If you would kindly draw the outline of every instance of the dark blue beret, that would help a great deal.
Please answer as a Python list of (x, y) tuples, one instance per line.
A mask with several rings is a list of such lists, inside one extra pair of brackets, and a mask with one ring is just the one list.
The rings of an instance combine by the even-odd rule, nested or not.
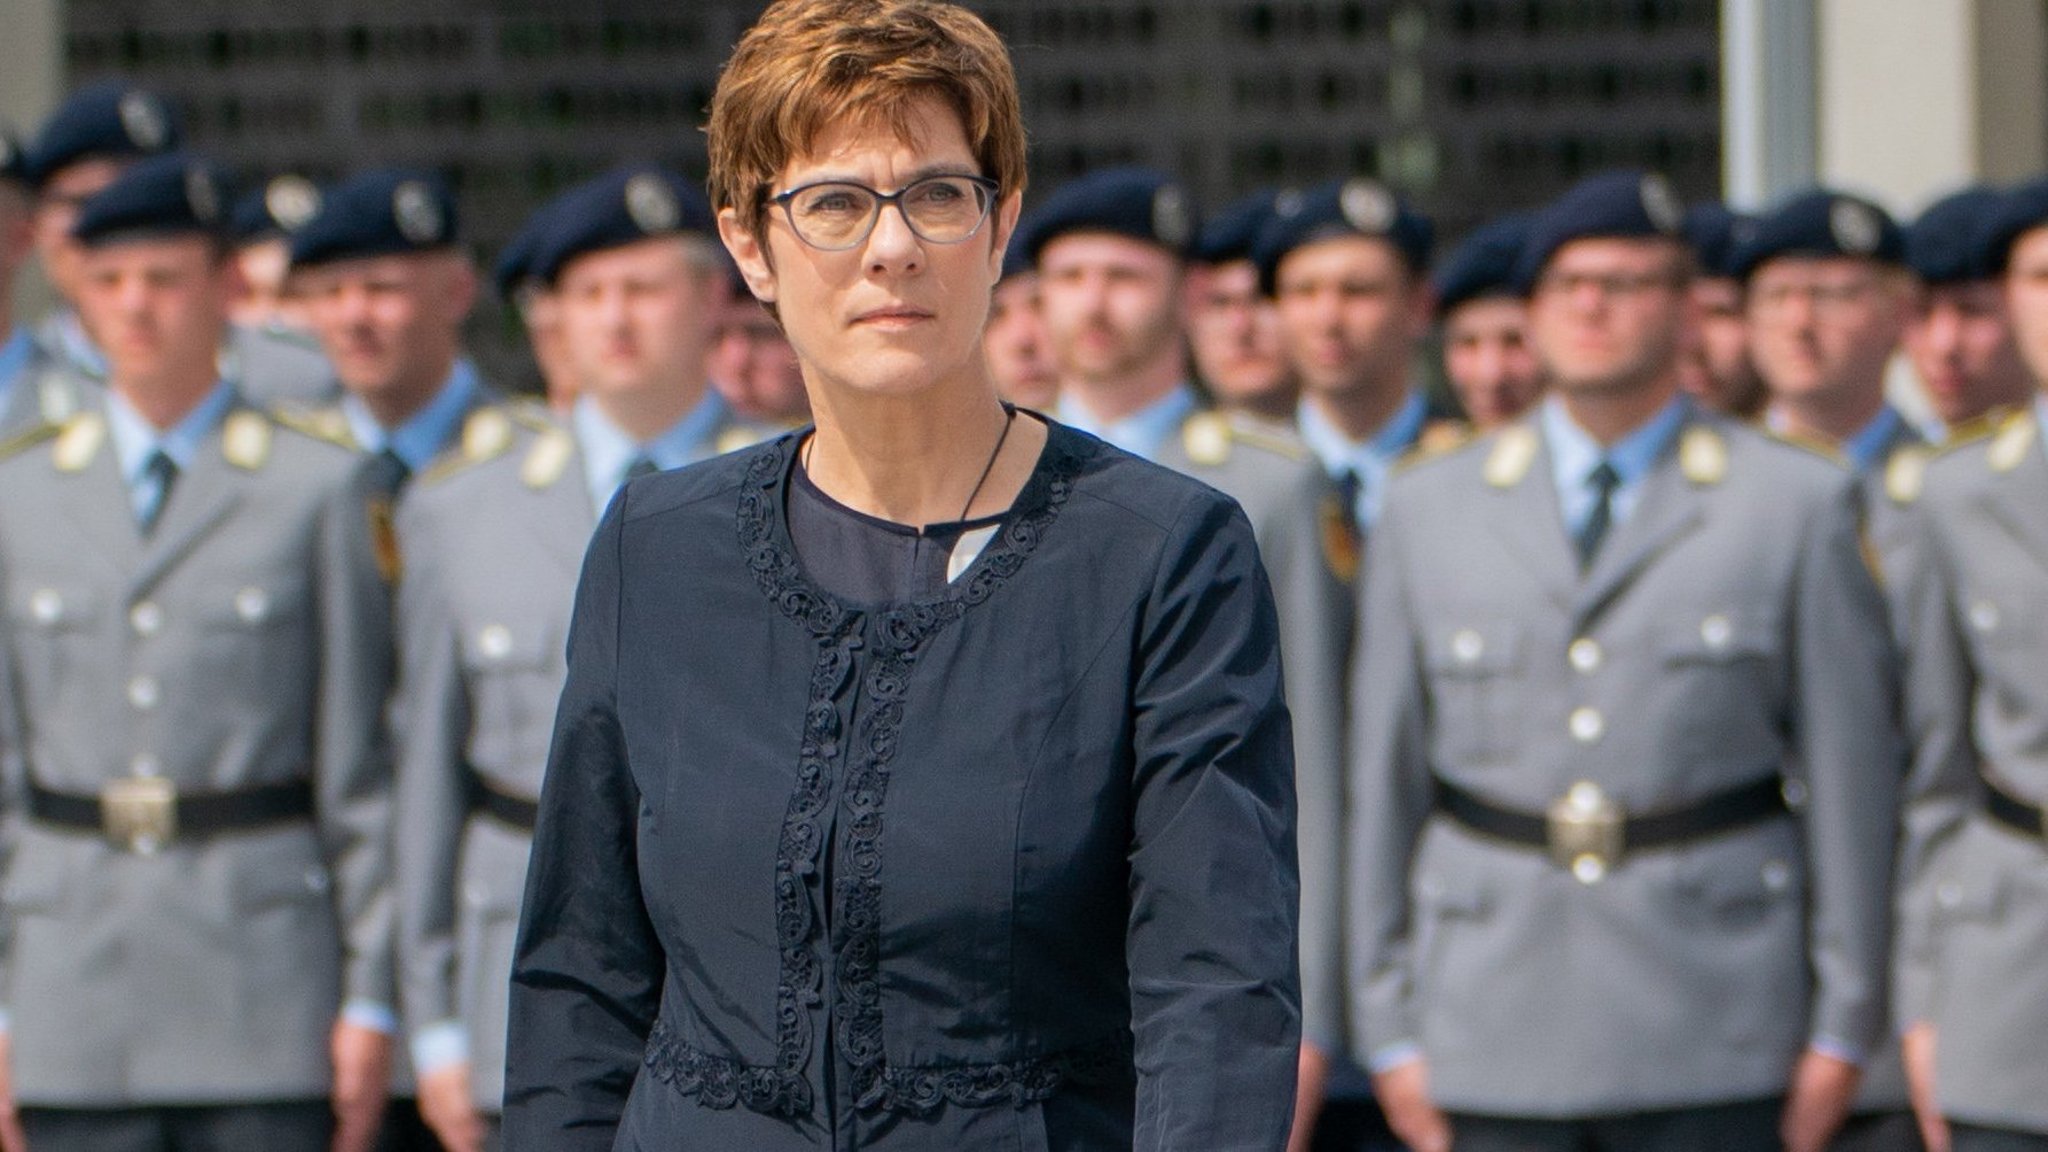
[(444, 180), (426, 171), (380, 168), (354, 176), (323, 192), (318, 213), (291, 238), (291, 260), (295, 268), (354, 258), (435, 251), (456, 245), (459, 223), (454, 195)]
[(1062, 235), (1078, 232), (1109, 232), (1157, 244), (1184, 258), (1199, 228), (1191, 197), (1182, 186), (1161, 172), (1145, 168), (1127, 167), (1091, 172), (1056, 189), (1032, 214), (1023, 242), (1026, 255), (1035, 264), (1047, 243)]
[(142, 156), (159, 154), (178, 148), (182, 133), (179, 119), (168, 103), (154, 93), (116, 79), (85, 86), (72, 94), (52, 114), (28, 148), (25, 161), (28, 180), (40, 187), (56, 173), (74, 162), (93, 157)]
[(1581, 239), (1682, 239), (1683, 207), (1667, 180), (1659, 174), (1630, 169), (1607, 171), (1582, 180), (1537, 213), (1512, 278), (1516, 290), (1528, 294), (1557, 251), (1567, 244)]
[(125, 169), (113, 182), (83, 203), (71, 231), (72, 237), (87, 247), (132, 238), (198, 234), (219, 237), (228, 236), (226, 180), (218, 166), (194, 154), (179, 152), (148, 158)]
[(1998, 204), (1980, 229), (1978, 247), (1990, 276), (2001, 276), (2006, 271), (2012, 246), (2023, 234), (2048, 224), (2048, 175), (2018, 185), (2003, 193)]
[(1516, 213), (1490, 221), (1465, 239), (1439, 267), (1433, 279), (1439, 316), (1447, 315), (1462, 304), (1490, 295), (1518, 295), (1513, 284), (1513, 273), (1534, 218), (1530, 213)]
[(2003, 200), (1998, 192), (1986, 185), (1975, 185), (1951, 194), (1930, 205), (1905, 230), (1906, 262), (1923, 282), (1933, 285), (1964, 282), (1990, 278), (1989, 256), (1982, 244), (1985, 223), (1994, 217)]
[(0, 181), (13, 182), (23, 184), (28, 184), (28, 172), (24, 151), (16, 138), (8, 131), (0, 128)]
[(544, 204), (527, 218), (501, 249), (492, 270), (493, 280), (502, 296), (510, 302), (533, 278), (531, 269), (535, 250), (541, 237), (550, 225), (548, 214), (559, 205), (559, 197)]
[(1276, 189), (1264, 189), (1233, 202), (1205, 221), (1198, 233), (1191, 252), (1191, 260), (1206, 264), (1221, 264), (1250, 259), (1254, 245), (1260, 232), (1273, 215), (1276, 203), (1281, 193)]
[(579, 256), (627, 245), (650, 238), (688, 233), (716, 236), (716, 221), (703, 190), (681, 176), (652, 165), (640, 164), (617, 168), (571, 189), (551, 206), (535, 239), (528, 275), (552, 285), (566, 265)]
[(1776, 257), (1791, 255), (1852, 257), (1902, 265), (1905, 260), (1904, 233), (1887, 211), (1868, 200), (1827, 189), (1813, 189), (1793, 196), (1759, 218), (1753, 232), (1738, 245), (1730, 260), (1731, 274), (1746, 280), (1764, 263)]
[(1732, 257), (1742, 243), (1755, 233), (1757, 221), (1754, 217), (1733, 211), (1720, 202), (1709, 201), (1696, 204), (1686, 212), (1682, 228), (1685, 239), (1692, 248), (1700, 275), (1713, 278), (1734, 278)]
[(1301, 246), (1337, 236), (1354, 235), (1385, 239), (1395, 248), (1413, 273), (1425, 272), (1434, 240), (1434, 223), (1379, 183), (1363, 177), (1329, 183), (1304, 192), (1286, 192), (1277, 196), (1272, 215), (1260, 229), (1250, 255), (1259, 272), (1262, 292), (1274, 294), (1278, 268), (1285, 256)]
[(235, 204), (231, 214), (231, 230), (236, 244), (249, 244), (273, 238), (288, 238), (306, 225), (320, 211), (321, 195), (316, 185), (303, 176), (288, 174), (277, 176), (244, 194)]

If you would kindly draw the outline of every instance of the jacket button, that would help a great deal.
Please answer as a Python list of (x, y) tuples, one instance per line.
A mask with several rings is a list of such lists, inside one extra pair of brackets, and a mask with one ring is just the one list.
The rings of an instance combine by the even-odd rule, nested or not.
[(1581, 638), (1572, 642), (1568, 649), (1568, 659), (1571, 667), (1580, 673), (1590, 675), (1600, 668), (1604, 659), (1604, 652), (1597, 642), (1589, 638)]
[(160, 631), (164, 621), (162, 608), (155, 601), (144, 601), (132, 606), (129, 615), (130, 624), (136, 634), (143, 637), (152, 637)]
[(1583, 744), (1591, 744), (1597, 742), (1604, 734), (1604, 717), (1596, 708), (1583, 707), (1573, 711), (1569, 718), (1569, 731), (1573, 738)]
[(145, 675), (138, 675), (130, 680), (127, 686), (127, 697), (132, 706), (140, 710), (151, 710), (158, 704), (160, 699), (160, 686), (155, 678)]

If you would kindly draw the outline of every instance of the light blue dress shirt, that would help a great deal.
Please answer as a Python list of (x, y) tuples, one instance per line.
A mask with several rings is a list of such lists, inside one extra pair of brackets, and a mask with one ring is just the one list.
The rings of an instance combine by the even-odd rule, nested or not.
[(1399, 409), (1367, 441), (1353, 442), (1311, 403), (1301, 402), (1297, 420), (1301, 437), (1334, 480), (1349, 472), (1357, 474), (1360, 485), (1353, 512), (1356, 523), (1369, 530), (1377, 520), (1394, 463), (1417, 442), (1427, 421), (1427, 405), (1421, 393), (1412, 391)]
[(1640, 499), (1642, 483), (1671, 444), (1691, 409), (1684, 397), (1675, 398), (1648, 421), (1606, 449), (1568, 416), (1561, 400), (1554, 396), (1544, 400), (1538, 419), (1551, 457), (1554, 478), (1566, 530), (1574, 540), (1583, 529), (1597, 504), (1597, 494), (1589, 479), (1603, 459), (1616, 471), (1620, 481), (1609, 498), (1610, 525), (1618, 526), (1628, 519)]
[(1904, 423), (1902, 415), (1890, 405), (1886, 403), (1874, 419), (1861, 430), (1844, 441), (1841, 447), (1853, 470), (1861, 475), (1884, 463), (1883, 454), (1893, 437)]
[(467, 358), (457, 360), (447, 381), (427, 405), (396, 429), (385, 429), (355, 394), (345, 394), (339, 405), (359, 449), (373, 455), (388, 448), (415, 474), (425, 470), (456, 434), (458, 424), (482, 388), (474, 366)]
[(1148, 460), (1156, 460), (1161, 449), (1197, 406), (1194, 393), (1183, 383), (1154, 403), (1120, 420), (1105, 424), (1070, 394), (1063, 394), (1057, 404), (1056, 415), (1061, 422), (1102, 439), (1123, 450)]
[(11, 402), (19, 381), (32, 361), (36, 349), (32, 335), (25, 329), (16, 327), (4, 344), (0, 344), (0, 412), (4, 412)]
[(233, 401), (233, 386), (220, 381), (204, 399), (172, 428), (160, 430), (154, 427), (117, 392), (109, 390), (107, 407), (109, 432), (119, 469), (139, 523), (144, 511), (159, 498), (155, 479), (147, 473), (147, 462), (159, 450), (171, 460), (181, 474), (189, 470), (201, 446), (221, 422)]
[(573, 407), (571, 420), (583, 461), (588, 490), (600, 517), (626, 478), (626, 472), (636, 459), (644, 457), (663, 470), (678, 468), (711, 457), (713, 436), (729, 415), (727, 405), (717, 391), (707, 388), (701, 401), (675, 425), (651, 442), (640, 444), (609, 420), (589, 397), (580, 398)]

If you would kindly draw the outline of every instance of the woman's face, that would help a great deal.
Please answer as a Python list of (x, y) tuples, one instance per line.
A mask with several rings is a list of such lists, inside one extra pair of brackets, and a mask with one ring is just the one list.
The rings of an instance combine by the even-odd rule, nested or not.
[[(1005, 246), (1017, 218), (1019, 197), (1004, 188), (988, 218), (976, 232), (958, 243), (935, 244), (916, 236), (896, 207), (884, 204), (868, 238), (845, 251), (820, 251), (796, 236), (782, 207), (770, 204), (758, 239), (732, 208), (721, 212), (721, 234), (757, 298), (774, 304), (812, 392), (913, 396), (937, 387), (986, 382), (981, 336)], [(770, 196), (820, 181), (852, 181), (886, 195), (933, 175), (982, 175), (959, 118), (945, 101), (933, 96), (914, 103), (905, 140), (885, 124), (843, 123), (824, 130), (811, 153), (794, 159), (777, 175)]]

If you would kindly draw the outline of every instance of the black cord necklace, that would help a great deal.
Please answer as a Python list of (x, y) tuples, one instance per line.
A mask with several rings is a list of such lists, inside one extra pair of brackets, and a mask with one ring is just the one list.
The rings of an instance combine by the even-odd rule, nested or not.
[[(1016, 413), (1015, 406), (1005, 401), (1002, 405), (1005, 416), (1005, 421), (997, 441), (955, 521), (965, 521), (974, 501), (987, 482), (1005, 444)], [(800, 462), (806, 474), (811, 472), (817, 436), (815, 432), (801, 445)], [(924, 534), (921, 526), (918, 534)]]

